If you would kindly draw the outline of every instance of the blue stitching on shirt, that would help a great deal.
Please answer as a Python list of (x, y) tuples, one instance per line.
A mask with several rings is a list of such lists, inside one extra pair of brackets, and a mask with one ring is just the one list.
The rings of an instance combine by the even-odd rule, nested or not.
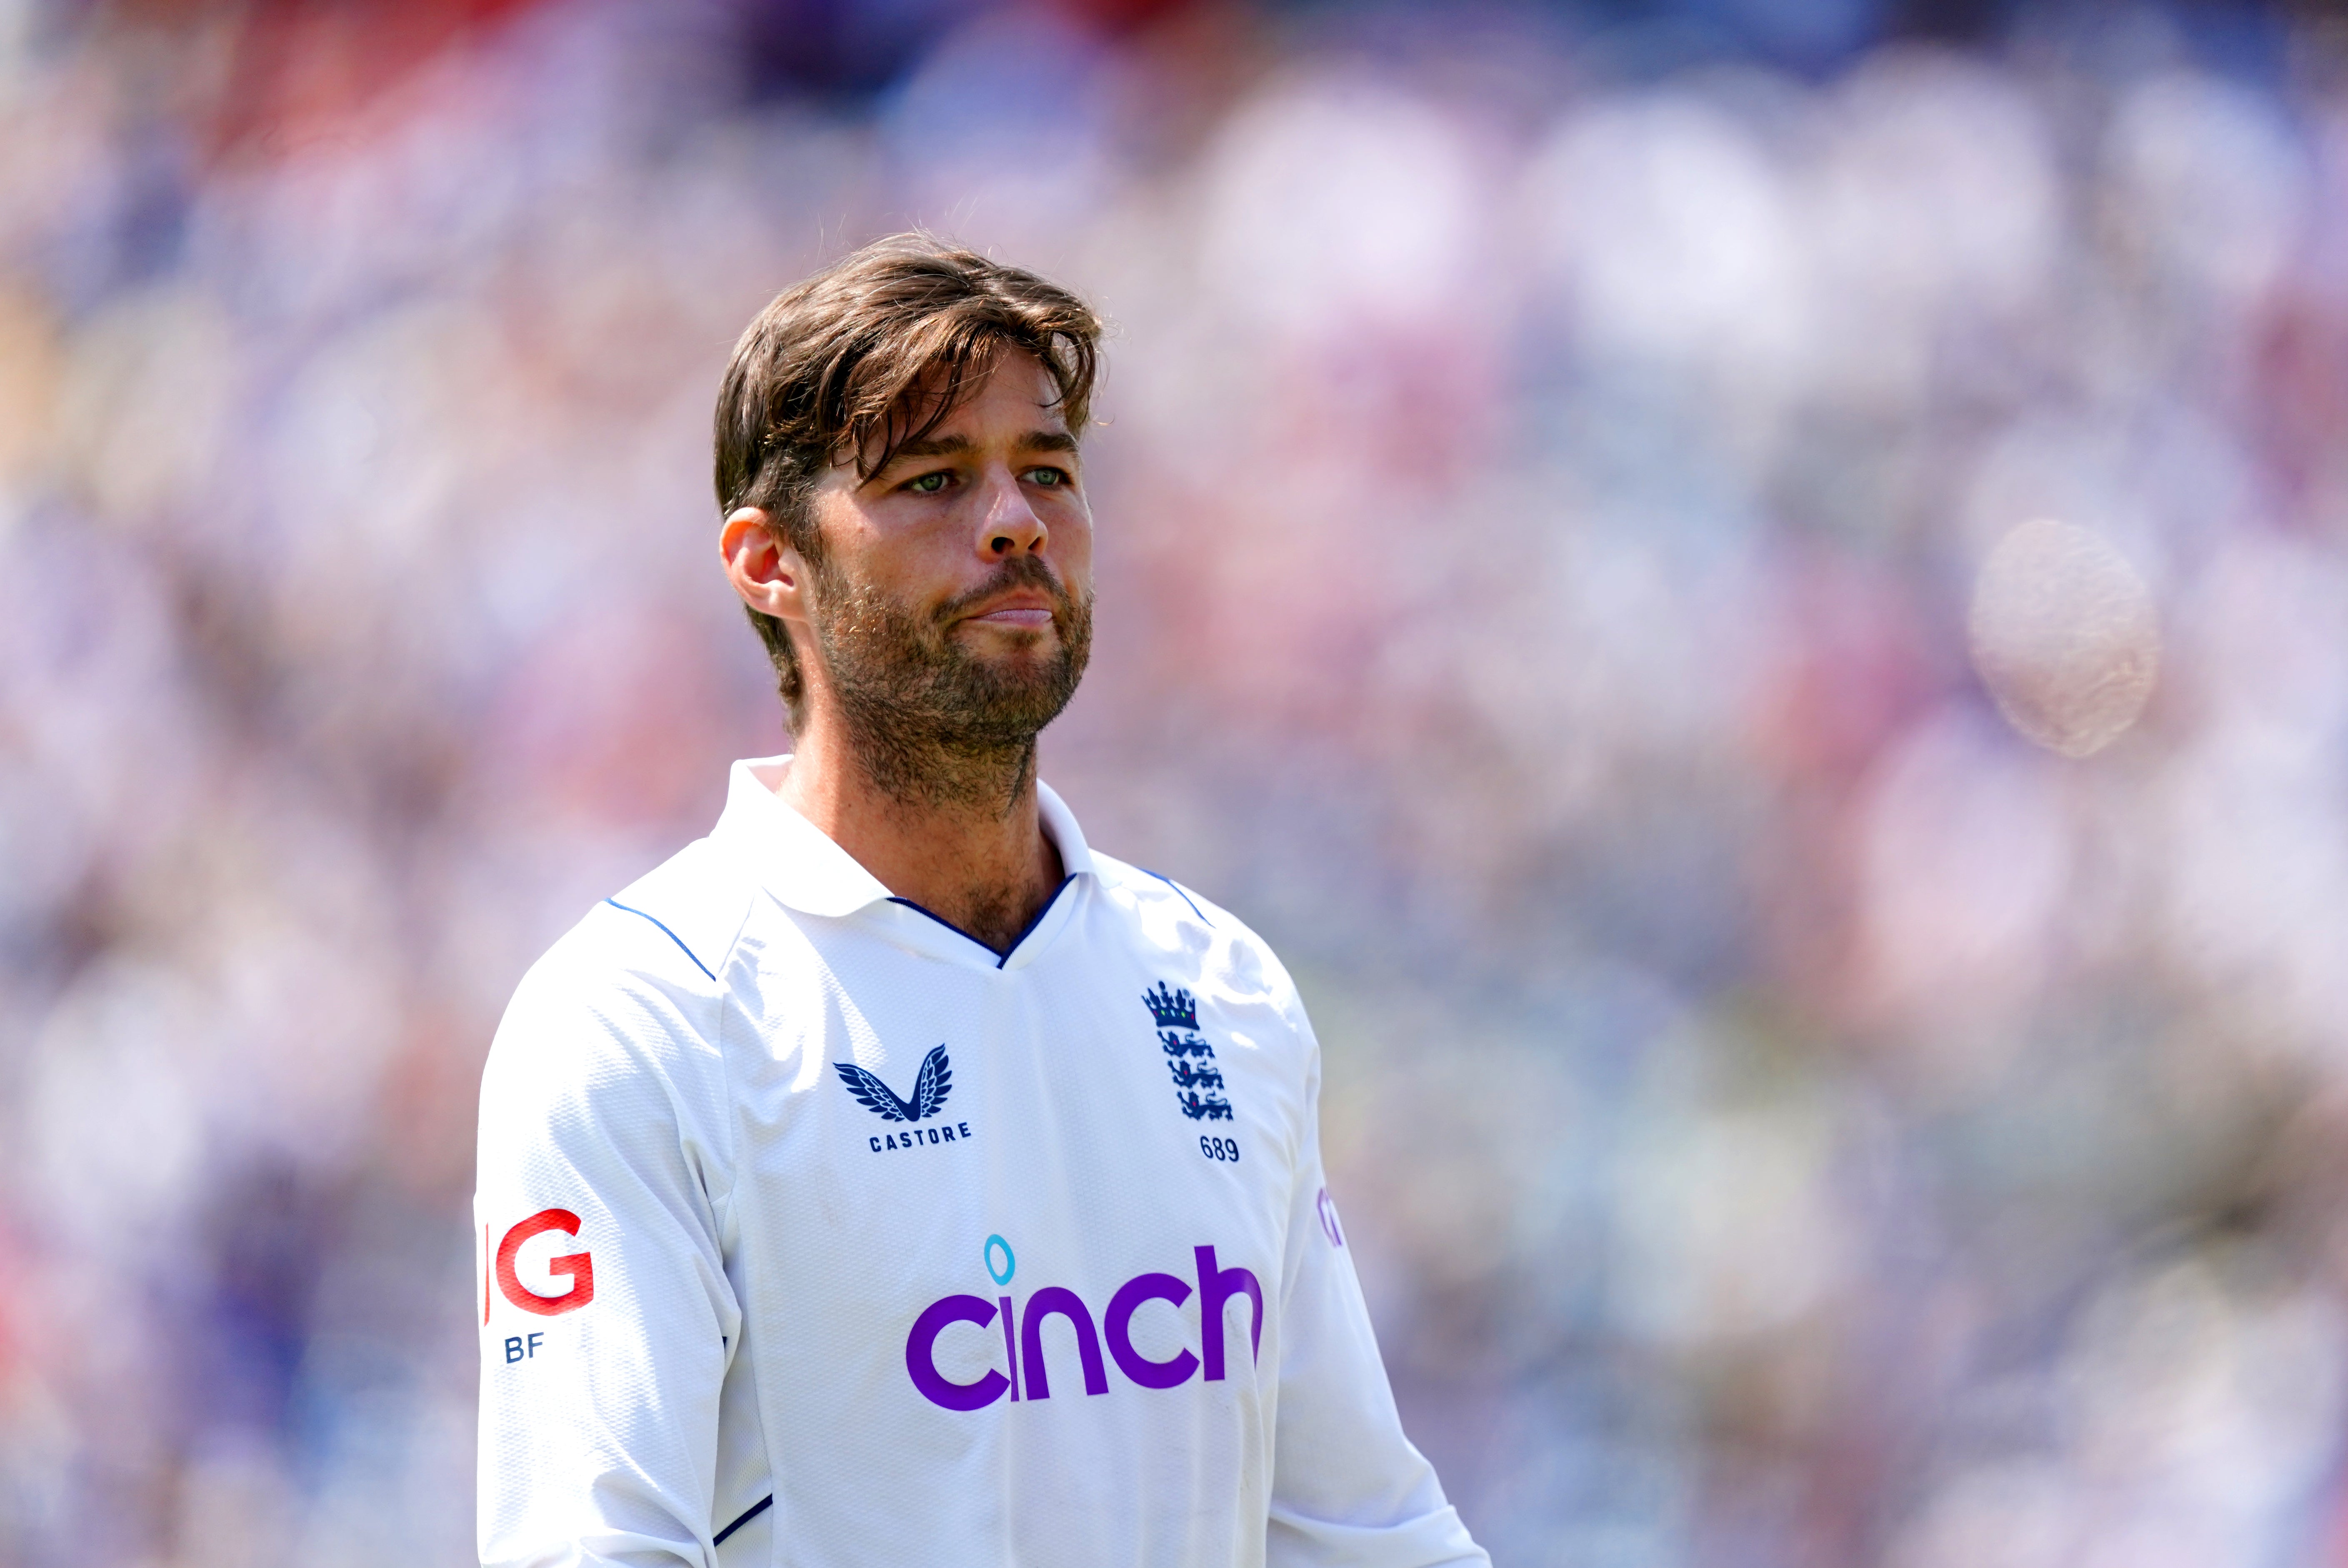
[(665, 934), (705, 976), (715, 982), (716, 976), (693, 952), (675, 932), (655, 917), (641, 910), (618, 903), (616, 899), (607, 897), (604, 902), (616, 908), (648, 920)]
[(1145, 873), (1163, 882), (1174, 889), (1201, 922), (1212, 927), (1212, 921), (1203, 915), (1188, 893), (1170, 878), (1146, 867), (1137, 867)]

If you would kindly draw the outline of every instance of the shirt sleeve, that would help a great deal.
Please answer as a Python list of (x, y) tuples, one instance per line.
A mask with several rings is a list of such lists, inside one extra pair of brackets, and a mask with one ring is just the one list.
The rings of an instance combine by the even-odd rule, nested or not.
[(712, 1523), (721, 1387), (739, 1336), (739, 1309), (726, 1271), (726, 1167), (708, 1086), (716, 1074), (715, 989), (648, 968), (582, 963), (560, 946), (523, 980), (492, 1045), (483, 1081), (475, 1221), (481, 1276), (476, 1303), (482, 1343), (478, 1542), (484, 1568), (606, 1564), (642, 1568), (713, 1564)]
[(1405, 1437), (1343, 1230), (1323, 1173), (1318, 1125), (1319, 1050), (1313, 1045), (1307, 1079), (1306, 1127), (1288, 1235), (1282, 1293), (1282, 1352), (1266, 1562), (1272, 1568), (1413, 1568), (1490, 1563), (1451, 1507), (1430, 1464)]

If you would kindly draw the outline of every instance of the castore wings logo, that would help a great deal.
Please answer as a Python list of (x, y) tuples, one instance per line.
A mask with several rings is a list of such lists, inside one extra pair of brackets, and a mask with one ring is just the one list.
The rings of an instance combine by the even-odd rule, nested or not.
[(932, 1127), (915, 1125), (942, 1112), (953, 1084), (947, 1048), (942, 1043), (928, 1053), (918, 1071), (909, 1097), (900, 1097), (879, 1075), (850, 1062), (834, 1063), (843, 1085), (856, 1101), (887, 1122), (906, 1124), (907, 1130), (868, 1137), (868, 1144), (874, 1153), (957, 1143), (973, 1136), (968, 1121), (946, 1122)]
[(945, 1045), (942, 1044), (929, 1053), (919, 1071), (910, 1098), (900, 1098), (880, 1077), (849, 1061), (834, 1064), (850, 1092), (867, 1108), (889, 1122), (919, 1122), (942, 1111), (951, 1090), (951, 1071)]

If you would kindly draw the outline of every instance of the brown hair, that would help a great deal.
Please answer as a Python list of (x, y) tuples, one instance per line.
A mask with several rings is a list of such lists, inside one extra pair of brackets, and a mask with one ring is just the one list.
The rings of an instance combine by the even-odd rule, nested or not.
[[(812, 564), (820, 560), (821, 544), (808, 502), (827, 468), (852, 458), (860, 479), (871, 477), (905, 444), (926, 437), (979, 388), (1004, 349), (1023, 351), (1039, 361), (1055, 384), (1057, 405), (1072, 435), (1086, 424), (1097, 368), (1102, 322), (1081, 299), (1036, 275), (912, 231), (876, 241), (779, 295), (766, 307), (739, 339), (721, 385), (715, 419), (715, 485), (722, 516), (749, 506), (767, 510), (786, 540)], [(776, 668), (780, 692), (797, 725), (804, 690), (795, 653), (782, 621), (745, 606)]]

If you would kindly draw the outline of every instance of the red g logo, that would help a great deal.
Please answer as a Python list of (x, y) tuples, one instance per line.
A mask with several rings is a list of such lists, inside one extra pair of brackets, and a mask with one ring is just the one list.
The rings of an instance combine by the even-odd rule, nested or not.
[(506, 1298), (522, 1310), (543, 1316), (556, 1316), (582, 1307), (592, 1300), (594, 1292), (592, 1255), (585, 1251), (550, 1258), (548, 1266), (551, 1274), (572, 1280), (572, 1288), (556, 1296), (541, 1296), (523, 1286), (515, 1270), (520, 1249), (533, 1237), (551, 1230), (576, 1236), (582, 1222), (574, 1213), (550, 1207), (511, 1227), (499, 1245), (495, 1259), (495, 1278)]

